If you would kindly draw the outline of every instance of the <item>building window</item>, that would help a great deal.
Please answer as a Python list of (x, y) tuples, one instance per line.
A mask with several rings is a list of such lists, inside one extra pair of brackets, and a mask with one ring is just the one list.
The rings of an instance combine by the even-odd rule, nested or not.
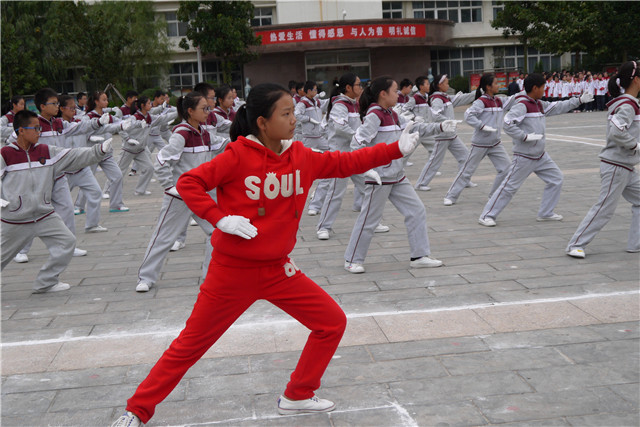
[(450, 20), (457, 23), (478, 22), (482, 22), (482, 1), (413, 1), (412, 4), (414, 18), (426, 18)]
[(175, 12), (165, 12), (165, 19), (167, 27), (167, 37), (182, 37), (186, 36), (187, 30), (187, 23), (178, 21), (177, 16)]
[[(182, 63), (176, 63), (172, 64), (169, 76), (170, 84), (173, 90), (174, 89), (192, 88), (198, 81), (198, 67), (197, 62), (186, 62)], [(222, 82), (222, 73), (220, 69), (219, 61), (208, 61), (202, 63), (203, 80), (217, 86)]]
[[(498, 69), (517, 70), (524, 71), (524, 48), (520, 46), (493, 47), (494, 67)], [(548, 53), (539, 52), (536, 48), (528, 48), (528, 63), (527, 72), (533, 72), (538, 62), (542, 63), (543, 71), (559, 71), (561, 68), (561, 61), (559, 56)]]
[(385, 19), (391, 19), (402, 18), (402, 1), (382, 1), (382, 17)]
[(350, 72), (356, 74), (363, 82), (370, 80), (370, 58), (368, 50), (346, 50), (341, 51), (332, 51), (310, 52), (305, 54), (306, 76), (307, 80), (315, 81), (318, 86), (319, 91), (324, 90), (328, 92), (331, 90), (333, 84), (345, 73)]
[(66, 74), (63, 80), (55, 82), (54, 87), (57, 92), (62, 94), (66, 94), (70, 93), (75, 92), (75, 87), (74, 70), (70, 68), (66, 70)]
[(432, 51), (432, 69), (434, 74), (446, 74), (451, 78), (461, 75), (468, 76), (472, 74), (484, 72), (484, 48), (464, 48), (462, 49), (452, 49)]
[(259, 8), (254, 8), (254, 17), (251, 21), (251, 25), (255, 27), (268, 25), (272, 25), (273, 8), (267, 7), (263, 7)]
[(496, 0), (492, 1), (493, 16), (493, 20), (496, 20), (497, 18), (498, 13), (503, 10), (504, 10), (504, 5), (500, 4), (498, 4), (498, 1), (494, 1)]

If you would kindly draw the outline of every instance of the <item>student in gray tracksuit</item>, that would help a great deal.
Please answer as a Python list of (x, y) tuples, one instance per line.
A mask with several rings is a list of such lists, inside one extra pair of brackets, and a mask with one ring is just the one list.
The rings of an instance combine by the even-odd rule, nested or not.
[[(408, 119), (411, 118), (417, 122), (432, 123), (433, 121), (431, 110), (428, 101), (429, 82), (427, 77), (423, 76), (419, 76), (415, 81), (415, 85), (419, 90), (412, 96), (408, 97), (408, 101), (401, 106), (402, 114), (406, 115)], [(420, 138), (420, 142), (422, 145), (428, 152), (430, 157), (435, 144), (435, 139), (433, 135), (426, 135)], [(398, 111), (394, 108), (397, 113)]]
[[(345, 254), (345, 269), (352, 273), (363, 273), (365, 270), (363, 265), (374, 231), (382, 216), (385, 203), (388, 199), (404, 216), (410, 245), (411, 267), (415, 268), (426, 267), (438, 267), (442, 265), (441, 261), (429, 257), (431, 251), (428, 238), (425, 207), (406, 177), (404, 172), (406, 156), (383, 166), (365, 172), (365, 194), (362, 208), (354, 226)], [(455, 130), (455, 120), (429, 124), (410, 122), (409, 127), (406, 118), (397, 115), (392, 109), (398, 99), (397, 83), (389, 77), (381, 77), (374, 80), (363, 92), (360, 99), (361, 112), (366, 111), (362, 124), (357, 130), (351, 145), (354, 150), (367, 146), (393, 143), (409, 132), (414, 125), (418, 132), (418, 137), (428, 133), (432, 134)]]
[[(429, 159), (420, 174), (416, 183), (415, 188), (423, 191), (430, 191), (429, 184), (438, 171), (443, 162), (447, 149), (451, 152), (458, 162), (458, 170), (461, 169), (468, 155), (468, 151), (466, 147), (454, 131), (437, 135), (435, 138), (435, 145)], [(446, 92), (449, 88), (449, 81), (447, 75), (436, 75), (431, 85), (429, 96), (429, 100), (433, 122), (437, 123), (447, 120), (452, 120), (455, 118), (454, 111), (455, 106), (470, 104), (475, 100), (475, 92), (465, 93), (458, 92), (455, 96), (449, 96)], [(473, 187), (477, 185), (470, 181), (468, 185)]]
[(2, 270), (20, 250), (35, 237), (40, 237), (49, 250), (49, 258), (39, 273), (34, 285), (35, 293), (68, 289), (70, 285), (59, 282), (58, 277), (65, 269), (73, 256), (75, 245), (75, 237), (54, 209), (52, 201), (52, 191), (55, 179), (66, 172), (83, 168), (102, 159), (111, 149), (110, 140), (92, 148), (69, 149), (38, 143), (40, 129), (39, 120), (36, 114), (27, 109), (16, 114), (14, 125), (17, 135), (17, 140), (1, 149), (0, 175), (2, 184), (1, 189), (2, 208), (1, 213), (2, 228), (1, 245), (1, 264)]
[[(328, 109), (328, 140), (331, 151), (351, 151), (351, 140), (362, 123), (357, 99), (362, 92), (362, 85), (360, 80), (354, 73), (347, 73), (341, 76), (339, 83), (330, 97), (331, 103)], [(317, 235), (320, 240), (327, 240), (333, 224), (338, 214), (347, 188), (348, 178), (337, 178), (329, 180), (327, 191), (318, 221), (317, 228)], [(364, 189), (364, 180), (362, 175), (352, 175), (351, 179), (355, 185), (354, 196), (354, 209), (360, 210)]]
[(500, 139), (503, 116), (503, 109), (509, 109), (516, 96), (505, 98), (495, 96), (499, 89), (498, 83), (494, 74), (485, 74), (481, 77), (479, 86), (476, 92), (476, 99), (466, 111), (464, 116), (465, 120), (474, 130), (471, 140), (471, 148), (466, 160), (454, 179), (444, 199), (444, 205), (449, 206), (455, 204), (464, 188), (468, 185), (481, 160), (487, 155), (496, 169), (497, 174), (489, 194), (489, 198), (502, 182), (508, 170), (511, 161)]
[[(194, 91), (178, 100), (178, 114), (184, 121), (175, 127), (168, 144), (158, 153), (154, 162), (154, 167), (159, 182), (165, 190), (161, 211), (138, 274), (137, 292), (146, 292), (155, 284), (162, 269), (162, 265), (166, 256), (182, 231), (186, 229), (192, 213), (175, 189), (175, 184), (182, 173), (186, 172), (211, 159), (210, 135), (201, 124), (205, 123), (208, 115), (207, 102), (200, 92)], [(195, 219), (206, 234), (206, 251), (203, 266), (203, 277), (205, 276), (211, 256), (212, 248), (210, 243), (213, 226), (207, 221), (195, 216)]]
[(504, 118), (504, 130), (513, 140), (513, 160), (506, 177), (487, 203), (478, 221), (483, 226), (496, 226), (495, 219), (506, 206), (525, 180), (533, 172), (546, 183), (537, 217), (537, 221), (557, 221), (562, 220), (563, 216), (553, 212), (559, 200), (563, 179), (562, 173), (556, 164), (545, 151), (545, 116), (556, 115), (566, 113), (576, 108), (582, 103), (590, 102), (594, 95), (586, 93), (579, 98), (572, 98), (568, 100), (548, 103), (540, 100), (544, 95), (546, 80), (541, 74), (533, 73), (524, 80), (526, 95), (517, 95), (513, 105)]
[[(635, 168), (640, 162), (640, 104), (637, 98), (640, 88), (640, 68), (638, 62), (630, 61), (621, 66), (618, 75), (612, 77), (609, 82), (609, 93), (615, 98), (607, 104), (608, 114), (607, 140), (606, 145), (599, 154), (600, 162), (601, 187), (598, 201), (589, 211), (570, 240), (566, 249), (568, 255), (578, 258), (585, 258), (584, 248), (609, 221), (613, 215), (621, 196), (632, 204), (632, 216), (626, 252), (640, 252), (640, 177)], [(625, 88), (621, 95), (620, 87)], [(617, 79), (621, 80), (618, 88)]]

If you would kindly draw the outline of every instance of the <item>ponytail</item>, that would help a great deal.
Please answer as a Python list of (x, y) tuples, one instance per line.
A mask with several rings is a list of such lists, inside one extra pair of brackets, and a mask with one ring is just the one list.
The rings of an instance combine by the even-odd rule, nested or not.
[(613, 98), (620, 96), (631, 84), (634, 78), (640, 76), (639, 64), (635, 61), (628, 61), (620, 66), (618, 73), (610, 77), (608, 88), (609, 92)]
[(136, 110), (132, 109), (131, 114), (134, 114), (135, 111), (140, 110), (141, 110), (141, 107), (149, 101), (149, 97), (145, 95), (141, 95), (134, 103), (135, 109)]
[(371, 84), (364, 89), (360, 97), (360, 114), (361, 118), (364, 118), (371, 104), (377, 102), (379, 97), (380, 92), (384, 91), (388, 91), (393, 84), (394, 81), (391, 77), (385, 76), (379, 77), (371, 81)]
[(257, 137), (259, 134), (259, 129), (257, 125), (257, 120), (260, 116), (268, 120), (273, 113), (276, 102), (286, 95), (291, 99), (290, 92), (280, 85), (269, 83), (255, 85), (250, 91), (245, 104), (240, 107), (236, 113), (230, 129), (230, 137), (232, 141), (237, 140), (239, 136), (247, 136), (251, 134)]
[(478, 88), (476, 90), (475, 99), (477, 99), (481, 96), (487, 92), (487, 91), (486, 87), (492, 85), (495, 78), (495, 75), (491, 73), (486, 73), (484, 74), (483, 74), (480, 80)]
[(236, 112), (236, 114), (230, 128), (230, 137), (231, 141), (237, 140), (239, 136), (246, 136), (252, 133), (250, 129), (250, 125), (248, 120), (246, 108), (246, 104), (243, 104)]
[(106, 93), (102, 91), (96, 91), (91, 94), (88, 99), (87, 104), (87, 112), (90, 112), (96, 109), (96, 101), (100, 98), (102, 94)]
[(178, 118), (182, 121), (186, 121), (190, 118), (189, 111), (188, 113), (189, 108), (196, 109), (198, 104), (203, 97), (201, 93), (196, 91), (192, 91), (186, 95), (178, 98), (176, 107), (177, 107)]
[(439, 91), (439, 85), (443, 78), (447, 76), (446, 74), (439, 74), (435, 76), (433, 81), (431, 82), (429, 92), (429, 97), (434, 93), (438, 91)]
[(344, 94), (346, 90), (346, 86), (349, 85), (353, 87), (357, 79), (356, 75), (352, 73), (346, 73), (342, 75), (337, 84), (335, 84), (330, 94), (329, 98), (330, 100), (326, 115), (327, 113), (327, 118), (328, 117), (332, 108), (333, 104), (333, 98), (341, 94)]

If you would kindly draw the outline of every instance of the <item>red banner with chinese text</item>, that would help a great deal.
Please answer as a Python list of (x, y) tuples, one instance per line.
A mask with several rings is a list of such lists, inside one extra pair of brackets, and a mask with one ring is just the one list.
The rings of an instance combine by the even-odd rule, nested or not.
[(302, 42), (311, 42), (336, 40), (359, 39), (400, 38), (421, 38), (426, 37), (426, 26), (423, 24), (410, 24), (400, 25), (380, 24), (378, 25), (351, 25), (324, 27), (298, 28), (256, 32), (256, 36), (262, 36), (262, 45)]

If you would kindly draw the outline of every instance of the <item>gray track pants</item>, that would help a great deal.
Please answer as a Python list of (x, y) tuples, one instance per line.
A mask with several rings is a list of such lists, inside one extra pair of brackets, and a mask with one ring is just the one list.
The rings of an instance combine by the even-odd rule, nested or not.
[(563, 175), (559, 168), (547, 153), (545, 153), (539, 160), (535, 160), (524, 157), (518, 155), (514, 155), (513, 160), (506, 177), (487, 203), (480, 217), (484, 219), (488, 217), (495, 219), (507, 205), (526, 179), (531, 173), (535, 173), (538, 177), (546, 183), (543, 193), (537, 217), (548, 217), (553, 215), (553, 211), (559, 200), (563, 181)]
[(447, 148), (451, 152), (458, 162), (458, 170), (461, 169), (468, 155), (468, 151), (466, 147), (459, 137), (457, 137), (451, 140), (436, 140), (436, 142), (430, 157), (420, 174), (414, 188), (422, 186), (428, 186), (430, 182), (436, 174), (443, 163)]
[[(187, 226), (191, 217), (192, 213), (187, 206), (181, 199), (165, 194), (157, 224), (152, 235), (141, 266), (138, 273), (138, 280), (152, 284), (156, 283), (161, 271), (163, 263), (171, 247), (175, 242), (180, 234)], [(202, 277), (205, 277), (211, 257), (212, 250), (211, 241), (211, 237), (214, 227), (208, 222), (196, 216), (193, 216), (205, 233), (207, 238), (206, 244), (205, 255), (202, 272)]]
[[(107, 188), (110, 195), (110, 209), (118, 209), (124, 206), (122, 193), (123, 179), (123, 175), (113, 157), (108, 157), (99, 163), (89, 166), (94, 174), (99, 164), (107, 179), (105, 186)], [(84, 210), (87, 198), (83, 191), (80, 191), (76, 199), (75, 207)]]
[(354, 210), (361, 210), (364, 188), (364, 179), (362, 175), (354, 175), (349, 178), (337, 178), (329, 180), (330, 182), (318, 222), (317, 230), (325, 229), (330, 231), (338, 215), (342, 202), (342, 200), (346, 192), (349, 179), (351, 179), (355, 185), (354, 192)]
[[(149, 149), (145, 148), (144, 150), (138, 153), (132, 153), (128, 151), (122, 151), (119, 158), (118, 165), (123, 176), (126, 174), (132, 161), (135, 160), (140, 167), (141, 168), (137, 185), (136, 184), (135, 192), (142, 194), (146, 191), (149, 183), (153, 176), (154, 170), (151, 161)], [(104, 192), (110, 191), (109, 183), (107, 183), (104, 188)]]
[(445, 197), (455, 202), (461, 193), (468, 184), (480, 163), (482, 159), (486, 156), (490, 159), (497, 171), (497, 175), (493, 183), (489, 196), (490, 197), (500, 185), (508, 172), (511, 161), (506, 151), (501, 143), (491, 147), (485, 147), (472, 145), (467, 158), (465, 162), (458, 172), (452, 184)]
[(567, 252), (575, 248), (583, 248), (590, 243), (599, 231), (607, 224), (614, 214), (617, 204), (621, 196), (631, 203), (632, 217), (627, 246), (627, 250), (634, 251), (640, 250), (640, 175), (635, 171), (601, 161), (600, 169), (601, 181), (601, 187), (598, 201), (591, 208), (568, 243)]
[(423, 203), (418, 196), (409, 181), (406, 178), (396, 184), (380, 185), (366, 184), (362, 208), (354, 226), (345, 254), (345, 261), (363, 264), (376, 227), (382, 218), (384, 207), (388, 199), (405, 218), (405, 225), (407, 230), (411, 254), (410, 258), (417, 258), (430, 255), (430, 246), (427, 232), (426, 211)]
[(93, 173), (89, 167), (86, 167), (76, 173), (67, 175), (67, 179), (71, 190), (76, 187), (79, 187), (79, 191), (85, 194), (87, 201), (85, 229), (99, 225), (100, 217), (100, 206), (102, 199), (102, 191)]
[(57, 214), (53, 213), (40, 221), (34, 223), (20, 224), (14, 224), (2, 223), (1, 244), (1, 264), (2, 270), (24, 246), (36, 237), (40, 238), (46, 246), (49, 252), (49, 257), (38, 273), (34, 286), (34, 293), (46, 292), (50, 288), (57, 284), (59, 275), (66, 269), (72, 258), (76, 241), (75, 237)]

